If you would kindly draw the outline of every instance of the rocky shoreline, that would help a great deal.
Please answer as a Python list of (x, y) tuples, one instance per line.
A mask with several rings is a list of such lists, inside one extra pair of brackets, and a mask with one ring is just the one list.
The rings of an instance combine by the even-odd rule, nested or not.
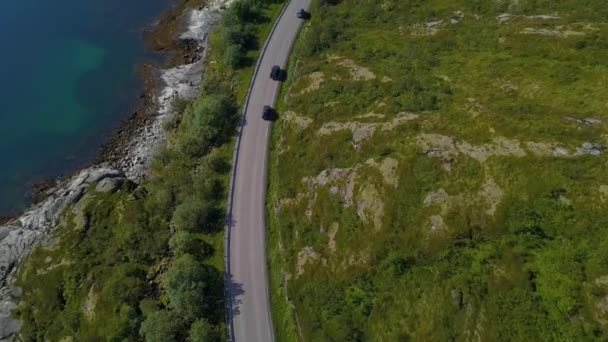
[(148, 175), (154, 151), (164, 142), (163, 124), (171, 113), (175, 97), (191, 98), (197, 95), (202, 76), (207, 35), (213, 25), (221, 15), (221, 11), (234, 0), (209, 0), (204, 2), (183, 0), (164, 15), (146, 39), (154, 39), (155, 49), (172, 52), (170, 67), (156, 71), (150, 66), (144, 66), (144, 80), (146, 92), (140, 96), (141, 104), (137, 110), (108, 142), (102, 152), (98, 163), (81, 171), (75, 176), (62, 180), (44, 192), (43, 200), (19, 217), (0, 223), (0, 341), (16, 341), (15, 333), (19, 331), (21, 324), (11, 316), (11, 312), (17, 305), (22, 291), (12, 285), (18, 267), (36, 244), (48, 239), (59, 222), (65, 209), (79, 201), (94, 183), (97, 191), (111, 191), (126, 181), (138, 183)]

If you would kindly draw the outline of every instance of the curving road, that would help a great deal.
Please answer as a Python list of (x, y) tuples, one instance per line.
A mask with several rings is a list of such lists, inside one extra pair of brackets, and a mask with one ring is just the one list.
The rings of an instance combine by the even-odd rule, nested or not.
[(296, 18), (295, 13), (299, 8), (308, 8), (310, 0), (290, 0), (277, 20), (260, 58), (257, 71), (253, 77), (248, 100), (245, 106), (239, 141), (236, 145), (231, 193), (229, 200), (226, 263), (228, 290), (228, 322), (232, 340), (252, 342), (273, 342), (273, 329), (269, 303), (267, 265), (265, 250), (265, 212), (266, 166), (270, 124), (261, 118), (263, 106), (273, 104), (277, 93), (279, 84), (269, 78), (272, 65), (285, 65), (302, 20)]

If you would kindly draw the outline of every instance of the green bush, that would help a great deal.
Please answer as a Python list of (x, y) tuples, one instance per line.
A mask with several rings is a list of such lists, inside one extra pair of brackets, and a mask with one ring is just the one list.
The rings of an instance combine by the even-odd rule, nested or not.
[(194, 322), (191, 326), (189, 336), (189, 342), (209, 342), (224, 341), (225, 339), (224, 334), (206, 320), (200, 319)]
[(173, 214), (173, 217), (171, 222), (173, 227), (178, 231), (199, 232), (206, 230), (204, 227), (210, 223), (208, 219), (212, 210), (209, 204), (200, 199), (192, 198), (177, 206)]
[(208, 267), (204, 266), (191, 255), (186, 254), (178, 257), (170, 269), (166, 272), (163, 283), (169, 299), (170, 307), (181, 317), (187, 321), (206, 316), (210, 314), (210, 309), (213, 307), (207, 297), (211, 291), (210, 287), (213, 283), (210, 279), (212, 278)]
[(175, 313), (169, 310), (160, 310), (149, 315), (141, 325), (140, 332), (141, 336), (148, 342), (162, 342), (175, 341), (177, 334), (181, 331), (182, 323)]
[(184, 114), (184, 124), (180, 125), (181, 133), (178, 137), (177, 144), (182, 153), (190, 157), (200, 157), (208, 153), (212, 147), (218, 146), (226, 142), (228, 138), (232, 135), (236, 123), (238, 119), (236, 107), (233, 100), (225, 96), (205, 96), (196, 101), (189, 106)]
[(224, 54), (224, 63), (229, 66), (233, 68), (238, 68), (244, 65), (246, 58), (246, 54), (244, 48), (240, 45), (236, 44), (232, 44), (225, 49)]
[(177, 231), (171, 238), (169, 241), (169, 245), (171, 250), (176, 256), (180, 256), (185, 254), (189, 254), (194, 255), (200, 258), (207, 258), (213, 254), (213, 247), (204, 241), (202, 241), (196, 237), (196, 235), (183, 231)]

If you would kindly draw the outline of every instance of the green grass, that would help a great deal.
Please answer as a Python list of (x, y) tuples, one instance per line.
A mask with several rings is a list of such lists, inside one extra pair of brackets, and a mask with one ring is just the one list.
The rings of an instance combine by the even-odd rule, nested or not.
[[(472, 340), (581, 340), (606, 339), (608, 312), (602, 306), (608, 294), (603, 278), (608, 272), (605, 242), (608, 202), (599, 189), (608, 182), (605, 152), (599, 156), (573, 155), (584, 142), (606, 143), (606, 103), (603, 84), (608, 74), (608, 30), (602, 1), (530, 1), (508, 2), (444, 1), (386, 1), (381, 5), (370, 2), (343, 0), (332, 6), (316, 0), (312, 18), (302, 30), (289, 63), (289, 79), (283, 87), (277, 106), (279, 113), (292, 112), (313, 120), (305, 129), (281, 119), (273, 127), (268, 204), (271, 295), (277, 340), (341, 341), (346, 340)], [(376, 129), (371, 137), (353, 148), (353, 133), (348, 129), (321, 136), (318, 132), (327, 122), (387, 123), (403, 112), (417, 113), (418, 118), (388, 130)], [(310, 188), (304, 179), (317, 177), (324, 169), (355, 168), (352, 205), (344, 204), (344, 178)], [(357, 212), (372, 186), (383, 206), (378, 227)], [(398, 186), (387, 184), (379, 170), (365, 163), (372, 158), (379, 163), (387, 158), (396, 159)], [(373, 80), (356, 80), (339, 61), (348, 59), (376, 74)], [(426, 149), (420, 140), (429, 133), (453, 141), (452, 149), (435, 141), (435, 150)], [(317, 253), (298, 276), (298, 261), (306, 247)], [(581, 33), (559, 37), (523, 33), (526, 29)], [(324, 73), (320, 88), (305, 94), (299, 93), (311, 85), (312, 72)], [(443, 203), (424, 203), (430, 194), (442, 190), (448, 195)], [(423, 35), (425, 23), (444, 20), (435, 35)], [(552, 157), (551, 147), (567, 148), (571, 157)], [(592, 117), (603, 121), (598, 125), (586, 125), (570, 120)], [(329, 232), (333, 224), (339, 224), (333, 252)], [(501, 24), (496, 17), (508, 11), (514, 17)], [(545, 20), (524, 17), (544, 14), (560, 16)], [(541, 143), (547, 151), (536, 151), (529, 143)], [(354, 118), (372, 112), (386, 117)], [(431, 228), (438, 216), (443, 222), (438, 229)], [(292, 203), (276, 206), (287, 198)], [(463, 11), (462, 19), (454, 11)]]

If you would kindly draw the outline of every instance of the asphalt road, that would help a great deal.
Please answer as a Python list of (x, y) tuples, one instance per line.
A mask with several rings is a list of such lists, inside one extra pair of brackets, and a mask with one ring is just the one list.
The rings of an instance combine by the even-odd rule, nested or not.
[(262, 120), (263, 105), (272, 105), (276, 96), (279, 84), (269, 78), (272, 65), (279, 65), (284, 67), (302, 20), (296, 18), (295, 13), (299, 8), (308, 8), (310, 0), (291, 0), (284, 14), (279, 20), (259, 64), (259, 71), (253, 82), (249, 103), (244, 110), (245, 120), (242, 128), (233, 186), (232, 214), (229, 226), (230, 236), (228, 253), (230, 288), (232, 307), (229, 313), (235, 341), (260, 342), (273, 342), (273, 329), (269, 304), (267, 262), (265, 250), (265, 212), (266, 166), (270, 126), (269, 122)]

